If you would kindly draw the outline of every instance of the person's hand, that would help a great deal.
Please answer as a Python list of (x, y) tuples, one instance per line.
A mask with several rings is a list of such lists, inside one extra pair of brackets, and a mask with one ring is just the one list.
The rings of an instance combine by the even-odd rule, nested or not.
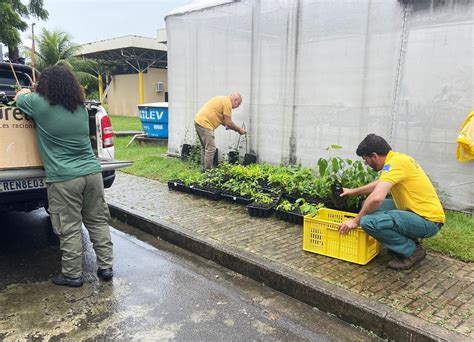
[(354, 218), (354, 219), (349, 220), (339, 224), (338, 230), (341, 235), (346, 235), (352, 230), (358, 227), (359, 225), (359, 224), (358, 220)]
[(15, 102), (16, 101), (19, 95), (31, 93), (31, 90), (27, 88), (23, 88), (19, 90), (18, 90), (14, 98)]
[(246, 130), (243, 128), (239, 128), (238, 132), (241, 136), (242, 135), (246, 134)]
[(23, 88), (19, 90), (18, 90), (16, 94), (18, 95), (31, 93), (31, 90), (27, 88)]
[(343, 187), (343, 191), (340, 195), (340, 197), (350, 196), (354, 196), (355, 195), (355, 191), (354, 190), (356, 189), (344, 188)]

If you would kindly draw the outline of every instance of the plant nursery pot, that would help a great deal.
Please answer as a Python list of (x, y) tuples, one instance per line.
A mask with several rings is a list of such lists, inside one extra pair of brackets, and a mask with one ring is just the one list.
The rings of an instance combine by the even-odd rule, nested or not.
[(331, 185), (331, 190), (332, 190), (331, 194), (331, 198), (336, 209), (342, 209), (346, 207), (345, 199), (339, 196), (342, 194), (343, 190), (342, 186), (340, 184), (336, 184), (336, 183)]
[(220, 198), (220, 190), (213, 189), (207, 188), (202, 188), (204, 187), (198, 185), (194, 185), (192, 188), (192, 193), (196, 195), (200, 196), (213, 200), (219, 200)]
[(229, 151), (228, 154), (228, 162), (232, 164), (238, 164), (239, 162), (239, 151)]
[(279, 219), (292, 223), (300, 225), (303, 225), (304, 220), (304, 216), (303, 215), (291, 212), (287, 212), (279, 210), (275, 210), (276, 217)]
[(219, 165), (218, 164), (218, 150), (217, 147), (214, 155), (213, 164), (215, 166)]
[(184, 144), (182, 145), (181, 154), (181, 159), (184, 160), (188, 158), (191, 152), (192, 146), (193, 145), (188, 144)]
[(231, 202), (239, 204), (247, 205), (251, 203), (253, 199), (236, 196), (235, 195), (223, 192), (222, 192), (220, 196), (225, 200)]
[(249, 165), (257, 162), (257, 156), (255, 154), (247, 153), (244, 156), (243, 165)]
[(179, 180), (172, 180), (168, 181), (168, 186), (169, 190), (173, 190), (185, 192), (189, 192), (185, 189), (189, 188), (184, 185), (183, 181)]
[(265, 207), (259, 206), (253, 203), (250, 204), (246, 206), (247, 209), (250, 216), (257, 217), (266, 218), (270, 217), (273, 214), (274, 210), (275, 205), (276, 207), (276, 202), (272, 202), (274, 203), (271, 203)]

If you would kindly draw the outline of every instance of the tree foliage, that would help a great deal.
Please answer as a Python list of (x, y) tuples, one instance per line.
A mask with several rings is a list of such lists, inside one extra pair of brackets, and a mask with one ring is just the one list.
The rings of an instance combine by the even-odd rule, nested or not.
[[(63, 65), (67, 66), (72, 70), (79, 81), (88, 93), (97, 89), (97, 78), (94, 74), (94, 70), (97, 69), (97, 63), (94, 61), (76, 57), (79, 52), (80, 47), (76, 44), (72, 42), (72, 36), (68, 33), (58, 30), (48, 30), (43, 28), (39, 35), (35, 35), (36, 46), (35, 53), (35, 63), (38, 70), (41, 71), (50, 66), (57, 65)], [(32, 52), (30, 47), (25, 47), (31, 56)]]
[(5, 44), (11, 49), (16, 49), (21, 42), (20, 32), (26, 31), (28, 25), (24, 20), (32, 17), (44, 20), (48, 18), (48, 12), (43, 7), (43, 0), (30, 0), (27, 4), (23, 4), (20, 0), (0, 0), (0, 42)]

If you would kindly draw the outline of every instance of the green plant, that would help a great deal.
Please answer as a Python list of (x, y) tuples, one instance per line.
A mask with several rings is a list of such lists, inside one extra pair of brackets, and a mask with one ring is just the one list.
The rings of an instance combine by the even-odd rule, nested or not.
[(187, 160), (195, 164), (200, 165), (201, 163), (201, 159), (202, 147), (200, 143), (196, 143), (198, 144), (192, 145), (188, 158), (187, 159)]
[(257, 192), (256, 190), (257, 186), (256, 182), (244, 181), (242, 181), (234, 178), (229, 180), (222, 185), (222, 189), (226, 190), (232, 193), (237, 194), (242, 197), (249, 198), (253, 198)]
[(324, 204), (320, 203), (321, 204), (315, 204), (308, 202), (303, 198), (298, 198), (293, 204), (287, 200), (282, 200), (276, 209), (287, 212), (297, 212), (303, 215), (311, 215), (312, 217), (316, 216), (320, 208), (324, 207)]
[(287, 212), (291, 212), (293, 208), (293, 207), (292, 203), (287, 200), (284, 200), (280, 202), (276, 208), (278, 210), (284, 211)]
[(325, 206), (322, 203), (316, 204), (305, 202), (300, 205), (299, 210), (302, 215), (311, 215), (311, 217), (315, 217), (318, 213), (318, 210), (323, 207)]
[[(377, 179), (378, 173), (371, 169), (366, 167), (363, 162), (359, 160), (355, 161), (348, 159), (343, 159), (339, 157), (331, 157), (326, 159), (320, 158), (317, 163), (317, 169), (320, 179), (317, 185), (317, 192), (321, 194), (321, 196), (326, 197), (331, 194), (331, 184), (340, 184), (346, 188), (356, 188), (369, 183)], [(347, 197), (346, 200), (347, 206), (351, 208), (359, 208), (361, 201), (365, 198), (360, 196), (355, 196), (353, 197)]]
[(182, 180), (186, 186), (195, 185), (202, 185), (205, 179), (204, 175), (200, 173), (196, 173), (194, 174), (190, 174), (182, 178)]
[(324, 207), (324, 204), (315, 204), (307, 202), (304, 198), (300, 198), (295, 201), (295, 202), (292, 207), (293, 210), (295, 210), (299, 211), (302, 215), (306, 215), (310, 214), (313, 216), (317, 215), (318, 210), (323, 207)]
[(262, 193), (255, 193), (252, 198), (253, 199), (255, 204), (266, 205), (264, 204), (269, 204), (273, 202), (273, 198), (266, 194)]

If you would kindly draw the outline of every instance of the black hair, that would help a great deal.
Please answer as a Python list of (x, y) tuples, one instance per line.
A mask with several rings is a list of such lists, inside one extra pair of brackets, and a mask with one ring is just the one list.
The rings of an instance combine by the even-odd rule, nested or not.
[(355, 153), (360, 157), (370, 155), (373, 153), (377, 153), (377, 154), (382, 156), (386, 156), (391, 149), (390, 145), (389, 145), (385, 139), (372, 133), (372, 134), (367, 135), (364, 139), (359, 145)]
[(79, 83), (73, 73), (67, 66), (56, 65), (47, 68), (42, 72), (39, 78), (36, 92), (46, 98), (50, 105), (61, 105), (73, 113), (79, 106), (83, 105), (85, 100), (84, 93)]

